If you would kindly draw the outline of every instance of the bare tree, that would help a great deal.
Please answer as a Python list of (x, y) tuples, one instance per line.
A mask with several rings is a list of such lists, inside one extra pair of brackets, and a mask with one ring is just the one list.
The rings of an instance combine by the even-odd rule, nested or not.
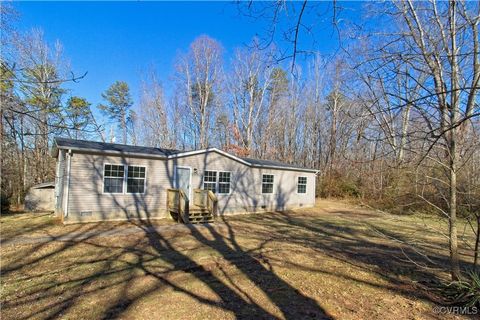
[[(397, 154), (397, 158), (403, 159), (406, 143), (411, 151), (420, 154), (419, 161), (434, 161), (447, 171), (445, 181), (448, 186), (448, 194), (444, 197), (447, 209), (442, 211), (449, 220), (449, 242), (452, 280), (460, 277), (457, 236), (457, 227), (458, 189), (457, 178), (466, 155), (462, 151), (462, 129), (470, 119), (479, 115), (478, 95), (480, 75), (478, 26), (480, 19), (478, 4), (460, 1), (440, 2), (414, 2), (406, 0), (387, 4), (386, 10), (382, 10), (381, 14), (390, 16), (395, 28), (392, 32), (370, 33), (376, 40), (376, 49), (365, 63), (374, 66), (365, 81), (371, 95), (368, 107), (370, 114), (383, 132), (387, 142)], [(400, 122), (401, 129), (397, 130), (394, 126)], [(413, 110), (415, 119), (409, 120)], [(408, 125), (409, 121), (413, 121), (415, 125)], [(396, 120), (400, 114), (400, 121)]]
[(185, 116), (191, 117), (192, 133), (192, 143), (195, 148), (205, 148), (209, 146), (209, 132), (213, 118), (212, 113), (219, 104), (222, 78), (222, 48), (219, 42), (207, 36), (201, 36), (193, 41), (187, 54), (180, 55), (176, 64), (176, 79), (178, 88), (178, 92), (182, 94), (182, 102), (188, 111)]
[(242, 50), (238, 49), (236, 53), (233, 62), (232, 74), (229, 75), (228, 86), (233, 112), (235, 128), (238, 136), (239, 147), (243, 149), (243, 155), (251, 155), (254, 144), (254, 134), (258, 129), (262, 113), (266, 107), (267, 97), (267, 89), (269, 88), (272, 78), (271, 74), (273, 69), (270, 66), (272, 62), (268, 60), (268, 56), (257, 50)]
[(149, 146), (168, 148), (172, 147), (174, 138), (169, 122), (169, 116), (167, 113), (167, 104), (165, 100), (164, 91), (162, 86), (158, 79), (156, 73), (152, 71), (142, 82), (139, 104), (139, 114), (137, 124), (139, 133), (143, 144)]

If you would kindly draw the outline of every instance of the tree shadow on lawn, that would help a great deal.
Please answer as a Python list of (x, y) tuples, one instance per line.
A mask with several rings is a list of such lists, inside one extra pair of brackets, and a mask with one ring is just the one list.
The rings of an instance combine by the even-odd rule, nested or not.
[[(370, 229), (361, 229), (305, 217), (296, 212), (276, 212), (249, 216), (238, 219), (222, 219), (227, 227), (227, 235), (221, 234), (212, 224), (201, 227), (189, 226), (190, 234), (197, 242), (195, 246), (212, 249), (253, 283), (280, 312), (276, 314), (249, 296), (250, 292), (241, 287), (231, 275), (217, 267), (223, 277), (209, 267), (196, 261), (176, 245), (177, 238), (165, 236), (155, 230), (153, 221), (147, 220), (133, 222), (145, 231), (145, 236), (129, 242), (124, 246), (107, 243), (91, 238), (63, 243), (53, 250), (42, 251), (44, 244), (32, 247), (29, 253), (40, 252), (38, 257), (29, 259), (22, 254), (22, 259), (15, 259), (15, 263), (3, 266), (7, 276), (15, 271), (35, 268), (53, 257), (60, 258), (80, 246), (86, 247), (85, 254), (60, 263), (62, 269), (57, 271), (59, 276), (49, 280), (47, 285), (35, 285), (8, 301), (2, 300), (6, 319), (16, 307), (21, 309), (43, 301), (41, 307), (35, 308), (30, 312), (16, 314), (16, 319), (26, 319), (33, 316), (45, 319), (53, 319), (67, 314), (72, 309), (82, 304), (84, 297), (114, 293), (107, 306), (97, 306), (100, 310), (94, 316), (106, 319), (119, 318), (136, 303), (148, 296), (169, 288), (198, 302), (233, 314), (239, 318), (253, 318), (264, 319), (282, 317), (287, 319), (308, 318), (325, 319), (332, 318), (322, 308), (313, 297), (309, 297), (275, 273), (272, 267), (276, 262), (295, 270), (306, 270), (346, 278), (353, 281), (363, 281), (353, 276), (348, 276), (295, 262), (283, 260), (269, 253), (267, 260), (259, 254), (268, 243), (288, 244), (319, 251), (340, 261), (379, 275), (388, 282), (388, 286), (382, 286), (365, 280), (365, 284), (390, 290), (407, 297), (431, 301), (432, 297), (398, 277), (407, 275), (411, 281), (421, 277), (436, 279), (435, 273), (416, 267), (410, 263), (397, 259), (403, 253), (397, 246), (377, 241), (378, 236)], [(179, 270), (204, 284), (221, 299), (215, 300), (196, 292), (169, 275)], [(132, 290), (137, 279), (145, 275), (155, 279), (141, 290)], [(245, 247), (243, 240), (249, 236), (257, 241), (257, 245)], [(46, 270), (30, 278), (25, 276), (24, 281), (42, 277), (53, 271)], [(431, 258), (441, 263), (448, 258), (431, 252)], [(86, 268), (93, 269), (85, 274), (78, 272)], [(127, 253), (131, 258), (125, 260)], [(66, 275), (61, 272), (74, 273)]]
[[(101, 318), (105, 319), (120, 318), (136, 304), (156, 293), (169, 289), (181, 294), (184, 298), (220, 311), (223, 315), (231, 314), (238, 318), (272, 319), (277, 318), (303, 318), (332, 319), (313, 298), (308, 297), (270, 270), (261, 262), (235, 242), (235, 238), (225, 238), (211, 226), (200, 232), (196, 226), (189, 226), (189, 231), (197, 245), (219, 254), (247, 279), (255, 287), (250, 289), (257, 292), (257, 298), (252, 297), (250, 292), (237, 284), (235, 277), (219, 267), (211, 267), (199, 262), (175, 245), (175, 238), (166, 236), (155, 230), (155, 224), (149, 214), (148, 200), (144, 194), (133, 194), (136, 216), (144, 219), (131, 222), (145, 232), (138, 240), (127, 240), (124, 245), (113, 244), (93, 237), (80, 238), (53, 246), (43, 244), (27, 249), (3, 267), (7, 276), (13, 277), (9, 281), (21, 281), (22, 290), (2, 298), (4, 318), (26, 319), (33, 317), (52, 319), (79, 312), (89, 306), (94, 308), (93, 313), (80, 313), (83, 318)], [(203, 294), (172, 278), (170, 274), (179, 272), (187, 275), (199, 283), (218, 299)], [(132, 218), (132, 210), (127, 210), (118, 196), (111, 195), (116, 207), (123, 208), (126, 219)], [(147, 276), (153, 280), (139, 290), (134, 289), (139, 278)], [(99, 296), (101, 301), (93, 305), (87, 301)], [(189, 311), (189, 304), (181, 306)], [(258, 300), (258, 294), (264, 298)]]
[[(176, 244), (181, 240), (174, 236), (168, 236), (156, 230), (154, 221), (150, 214), (149, 200), (146, 194), (132, 194), (134, 209), (127, 210), (121, 198), (111, 194), (112, 200), (117, 208), (124, 210), (125, 219), (131, 219), (132, 212), (142, 219), (131, 222), (144, 231), (142, 236), (103, 240), (94, 236), (74, 238), (69, 242), (36, 245), (24, 250), (1, 268), (8, 281), (19, 281), (18, 286), (23, 288), (18, 292), (13, 291), (2, 297), (3, 318), (27, 319), (32, 317), (51, 319), (73, 314), (86, 318), (120, 318), (133, 311), (135, 306), (151, 296), (169, 290), (181, 295), (182, 299), (196, 303), (239, 318), (271, 319), (275, 318), (296, 319), (300, 318), (333, 319), (315, 298), (306, 294), (274, 270), (273, 263), (280, 263), (288, 266), (292, 271), (305, 270), (342, 277), (354, 281), (362, 281), (354, 277), (324, 270), (320, 267), (313, 268), (300, 262), (284, 261), (276, 255), (262, 256), (262, 250), (269, 245), (291, 245), (320, 252), (340, 261), (380, 275), (389, 285), (381, 285), (364, 280), (365, 284), (393, 291), (406, 297), (432, 301), (430, 296), (399, 277), (404, 276), (413, 281), (419, 276), (429, 279), (437, 279), (436, 273), (426, 269), (420, 269), (406, 262), (394, 258), (403, 252), (395, 243), (378, 241), (378, 236), (370, 229), (362, 229), (344, 224), (340, 225), (296, 212), (278, 212), (253, 215), (235, 220), (218, 217), (225, 224), (227, 231), (225, 235), (209, 224), (202, 227), (188, 226), (189, 234), (197, 248), (203, 248), (220, 257), (253, 286), (246, 289), (239, 283), (237, 278), (221, 266), (201, 263)], [(203, 293), (198, 292), (171, 275), (179, 273), (189, 277), (204, 287)], [(289, 192), (283, 193), (279, 192), (275, 195), (277, 203), (286, 203)], [(430, 256), (442, 263), (448, 258), (432, 251)], [(92, 182), (92, 190), (86, 192), (99, 194), (97, 206), (101, 206), (101, 195)], [(169, 180), (173, 181), (172, 165), (165, 164)], [(147, 276), (149, 281), (138, 288), (138, 279)], [(160, 194), (165, 191), (148, 188), (149, 192)], [(99, 169), (96, 174), (100, 180), (104, 173)], [(99, 168), (95, 160), (91, 158), (93, 168)], [(208, 167), (209, 159), (205, 158), (204, 169)], [(206, 290), (218, 298), (203, 294)], [(179, 306), (189, 311), (189, 304)]]
[[(221, 299), (220, 303), (210, 299), (206, 299), (198, 294), (181, 287), (173, 282), (151, 270), (146, 265), (137, 265), (137, 267), (147, 274), (154, 277), (161, 283), (174, 289), (203, 304), (212, 306), (233, 314), (238, 318), (270, 319), (279, 317), (259, 302), (252, 298), (249, 293), (235, 285), (235, 280), (227, 273), (223, 272), (226, 282), (215, 272), (199, 263), (183, 252), (175, 248), (171, 240), (154, 230), (152, 221), (148, 215), (146, 219), (138, 220), (137, 224), (144, 230), (150, 246), (158, 253), (158, 258), (166, 262), (176, 270), (181, 270), (187, 265), (189, 274), (206, 286)], [(315, 300), (304, 295), (262, 264), (259, 260), (243, 250), (236, 242), (232, 232), (229, 238), (225, 238), (214, 228), (206, 223), (207, 232), (200, 232), (195, 225), (189, 225), (190, 232), (194, 239), (204, 247), (212, 249), (230, 263), (246, 277), (266, 298), (269, 304), (273, 304), (281, 316), (286, 319), (301, 318), (332, 319)], [(146, 295), (142, 293), (127, 300), (123, 300), (116, 304), (111, 305), (105, 313), (106, 318), (117, 318), (133, 304)], [(143, 194), (134, 194), (137, 213), (149, 211)], [(170, 168), (167, 162), (165, 169), (170, 181), (174, 180), (172, 170), (176, 165), (175, 161)], [(202, 172), (208, 168), (209, 158), (205, 155)], [(143, 253), (136, 252), (140, 261)], [(278, 289), (282, 290), (280, 295)]]
[[(440, 303), (440, 297), (431, 294), (428, 287), (417, 287), (415, 283), (437, 286), (441, 282), (447, 280), (442, 275), (442, 271), (448, 270), (449, 262), (447, 247), (447, 242), (442, 243), (438, 241), (414, 239), (407, 233), (394, 231), (389, 228), (376, 223), (367, 218), (360, 221), (352, 221), (349, 226), (347, 220), (340, 222), (325, 221), (325, 219), (316, 219), (315, 215), (311, 213), (306, 214), (290, 211), (286, 211), (255, 217), (253, 222), (268, 225), (276, 225), (282, 232), (277, 234), (273, 233), (263, 235), (274, 241), (284, 241), (317, 250), (321, 253), (336, 259), (376, 274), (391, 284), (391, 289), (405, 296), (417, 298), (433, 302)], [(472, 268), (472, 264), (464, 260), (460, 263), (464, 269), (468, 270)], [(338, 214), (335, 209), (330, 214)], [(342, 217), (342, 210), (337, 211)]]

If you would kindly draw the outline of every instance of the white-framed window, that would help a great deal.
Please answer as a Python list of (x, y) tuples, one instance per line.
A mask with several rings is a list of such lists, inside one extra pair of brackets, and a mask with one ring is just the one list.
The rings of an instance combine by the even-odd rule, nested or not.
[(146, 167), (140, 166), (135, 166), (129, 165), (127, 169), (127, 193), (145, 193), (146, 170)]
[(274, 175), (272, 174), (263, 174), (262, 177), (262, 194), (269, 194), (273, 193)]
[(301, 176), (297, 178), (297, 193), (300, 194), (305, 194), (307, 190), (307, 177)]
[(104, 164), (104, 188), (103, 193), (123, 193), (123, 187), (125, 174), (124, 165)]
[(229, 172), (218, 172), (218, 178), (219, 176), (218, 185), (218, 193), (221, 194), (229, 194), (230, 192), (231, 177), (231, 173)]
[(222, 194), (229, 194), (231, 189), (231, 172), (221, 171), (205, 171), (203, 178), (203, 190), (209, 190), (215, 193)]
[(146, 167), (142, 166), (109, 164), (104, 164), (103, 191), (105, 193), (145, 193), (146, 179)]
[(215, 171), (206, 171), (204, 172), (203, 181), (203, 189), (213, 191), (211, 192), (216, 193), (217, 176), (217, 172)]

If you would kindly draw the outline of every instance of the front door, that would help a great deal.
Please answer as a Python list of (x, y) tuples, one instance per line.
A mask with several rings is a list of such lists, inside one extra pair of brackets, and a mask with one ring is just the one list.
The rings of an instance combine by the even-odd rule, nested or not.
[(177, 167), (176, 170), (176, 179), (177, 185), (176, 187), (183, 190), (188, 200), (190, 197), (190, 193), (191, 187), (190, 183), (191, 179), (191, 169), (189, 168), (181, 167)]

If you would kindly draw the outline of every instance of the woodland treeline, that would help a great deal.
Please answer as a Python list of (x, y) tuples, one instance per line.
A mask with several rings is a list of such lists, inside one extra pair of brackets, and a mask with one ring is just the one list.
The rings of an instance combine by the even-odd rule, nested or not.
[[(168, 95), (154, 70), (150, 70), (141, 80), (140, 97), (133, 97), (127, 84), (120, 79), (104, 90), (101, 104), (93, 105), (74, 90), (76, 81), (89, 81), (88, 75), (72, 74), (59, 45), (46, 43), (40, 30), (21, 35), (14, 30), (14, 14), (2, 7), (2, 53), (1, 68), (2, 200), (13, 205), (21, 204), (26, 191), (32, 184), (54, 180), (54, 160), (49, 155), (53, 137), (58, 136), (188, 150), (214, 146), (238, 155), (280, 161), (319, 169), (317, 195), (323, 197), (355, 197), (370, 205), (398, 213), (431, 212), (445, 219), (446, 227), (443, 231), (449, 240), (452, 278), (459, 278), (457, 216), (467, 217), (477, 235), (480, 218), (480, 109), (478, 95), (480, 87), (479, 34), (480, 15), (478, 2), (423, 2), (400, 1), (371, 5), (370, 18), (379, 22), (368, 26), (347, 25), (338, 31), (343, 43), (334, 56), (324, 56), (319, 52), (304, 54), (293, 49), (291, 56), (272, 45), (262, 47), (260, 39), (253, 39), (250, 45), (238, 48), (228, 60), (221, 43), (207, 35), (199, 35), (175, 60), (174, 87)], [(476, 264), (478, 254), (478, 238), (471, 246)], [(296, 10), (292, 20), (301, 21), (303, 11)], [(281, 10), (277, 3), (268, 3), (272, 10)], [(300, 23), (292, 31), (302, 32)]]

